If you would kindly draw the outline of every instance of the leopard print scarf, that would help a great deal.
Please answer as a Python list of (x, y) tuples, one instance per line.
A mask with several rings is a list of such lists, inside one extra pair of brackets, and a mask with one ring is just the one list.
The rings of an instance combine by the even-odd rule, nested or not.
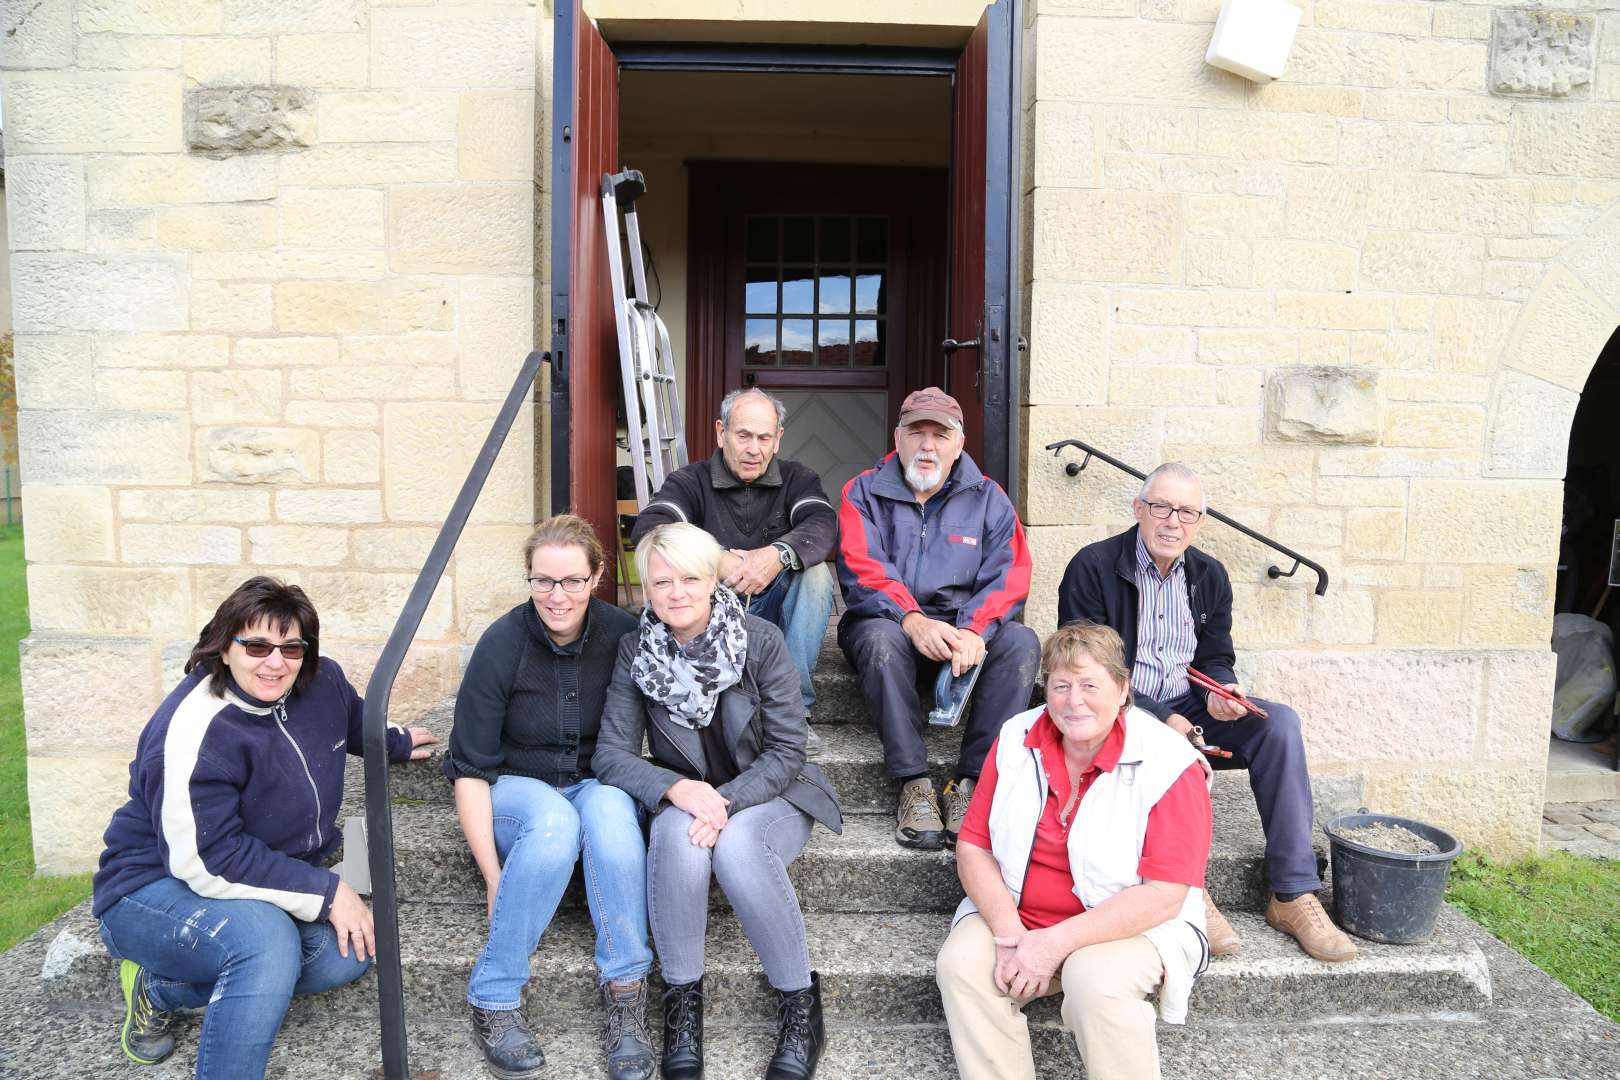
[(703, 632), (686, 646), (681, 646), (648, 606), (642, 612), (638, 647), (632, 662), (632, 677), (646, 697), (663, 705), (675, 721), (691, 729), (705, 728), (713, 717), (719, 693), (741, 680), (746, 653), (747, 636), (742, 603), (732, 589), (720, 584), (714, 594), (709, 623)]

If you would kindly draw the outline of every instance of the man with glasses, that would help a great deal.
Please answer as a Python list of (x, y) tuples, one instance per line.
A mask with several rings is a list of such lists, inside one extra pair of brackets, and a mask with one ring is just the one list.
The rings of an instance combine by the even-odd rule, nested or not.
[[(1080, 549), (1067, 566), (1059, 591), (1059, 624), (1083, 619), (1113, 627), (1124, 641), (1135, 703), (1196, 743), (1231, 752), (1231, 758), (1211, 757), (1214, 768), (1247, 768), (1266, 837), (1265, 866), (1272, 895), (1265, 916), (1270, 925), (1294, 937), (1307, 954), (1332, 963), (1353, 958), (1356, 950), (1346, 935), (1334, 926), (1314, 893), (1322, 885), (1312, 844), (1313, 810), (1310, 782), (1298, 713), (1284, 704), (1251, 699), (1266, 715), (1261, 717), (1233, 699), (1189, 684), (1189, 665), (1238, 697), (1243, 694), (1234, 672), (1235, 653), (1231, 635), (1233, 594), (1228, 574), (1219, 561), (1191, 546), (1205, 518), (1202, 482), (1188, 466), (1173, 462), (1160, 465), (1147, 478), (1132, 504), (1137, 527)], [(1208, 938), (1213, 955), (1236, 952), (1242, 942), (1211, 902), (1207, 906)]]
[(631, 536), (636, 542), (659, 525), (678, 521), (698, 525), (728, 550), (721, 568), (721, 579), (743, 597), (749, 611), (782, 629), (790, 657), (800, 675), (801, 693), (807, 714), (816, 699), (811, 674), (821, 650), (833, 604), (835, 584), (829, 560), (834, 552), (838, 519), (816, 472), (804, 464), (776, 457), (785, 428), (785, 407), (780, 400), (760, 389), (744, 388), (726, 394), (715, 427), (718, 448), (710, 459), (692, 463), (670, 474), (638, 517)]

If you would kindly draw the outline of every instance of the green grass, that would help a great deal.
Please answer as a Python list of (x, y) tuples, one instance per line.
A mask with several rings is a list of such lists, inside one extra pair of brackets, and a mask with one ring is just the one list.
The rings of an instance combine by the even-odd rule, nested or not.
[(1613, 1020), (1620, 1022), (1620, 860), (1587, 858), (1559, 851), (1504, 864), (1467, 851), (1455, 862), (1448, 889), (1447, 899)]
[(19, 527), (0, 527), (0, 951), (11, 946), (89, 895), (90, 876), (35, 878), (26, 778), (26, 752), (17, 645), (29, 630), (22, 534)]

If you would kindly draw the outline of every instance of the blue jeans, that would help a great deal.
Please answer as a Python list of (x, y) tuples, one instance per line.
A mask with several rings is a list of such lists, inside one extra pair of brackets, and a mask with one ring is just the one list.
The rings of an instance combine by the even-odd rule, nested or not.
[(491, 786), (495, 841), (502, 868), (488, 939), (469, 978), (467, 1001), (474, 1006), (491, 1010), (518, 1009), (522, 990), (529, 977), (529, 960), (554, 915), (577, 860), (582, 859), (588, 905), (595, 932), (595, 960), (601, 980), (628, 981), (644, 977), (652, 965), (646, 905), (646, 849), (637, 806), (626, 792), (591, 779), (560, 789), (528, 777), (506, 775)]
[(270, 1052), (292, 996), (334, 989), (360, 978), (371, 963), (340, 954), (331, 924), (302, 922), (270, 903), (256, 900), (204, 898), (173, 877), (165, 877), (128, 894), (102, 915), (100, 935), (113, 957), (135, 961), (147, 970), (150, 1003), (160, 1011), (204, 1008), (195, 1074), (198, 1080), (252, 1080), (263, 1077)]
[(750, 599), (747, 611), (782, 629), (789, 655), (800, 675), (801, 693), (806, 711), (812, 707), (816, 697), (811, 675), (820, 653), (832, 610), (836, 587), (830, 563), (822, 562), (799, 571), (783, 570), (765, 591)]

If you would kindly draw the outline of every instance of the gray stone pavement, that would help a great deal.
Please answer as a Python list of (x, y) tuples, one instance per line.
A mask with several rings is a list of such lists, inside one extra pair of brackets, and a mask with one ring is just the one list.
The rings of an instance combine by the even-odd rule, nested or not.
[(1585, 802), (1550, 802), (1544, 805), (1541, 840), (1542, 850), (1562, 850), (1577, 854), (1620, 860), (1620, 800)]

